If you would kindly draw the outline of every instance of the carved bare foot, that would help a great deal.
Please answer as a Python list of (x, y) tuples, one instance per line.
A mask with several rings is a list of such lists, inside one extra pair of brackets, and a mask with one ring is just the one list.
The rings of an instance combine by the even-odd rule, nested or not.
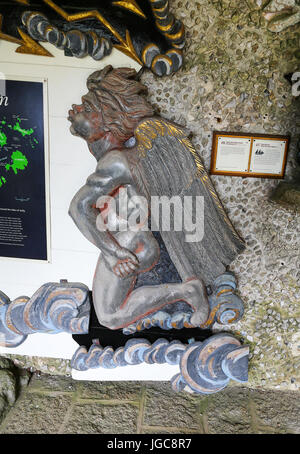
[(199, 326), (206, 322), (208, 318), (209, 314), (209, 304), (208, 300), (205, 286), (201, 280), (197, 279), (193, 279), (184, 283), (184, 291), (185, 299), (195, 310), (191, 318), (191, 324), (195, 326)]

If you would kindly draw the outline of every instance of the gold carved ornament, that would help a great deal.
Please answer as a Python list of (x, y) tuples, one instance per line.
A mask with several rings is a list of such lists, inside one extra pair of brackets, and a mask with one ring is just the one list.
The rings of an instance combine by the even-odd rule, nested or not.
[(128, 30), (126, 30), (126, 36), (124, 40), (122, 37), (102, 15), (96, 10), (88, 11), (84, 11), (74, 14), (70, 15), (51, 0), (44, 0), (45, 3), (63, 17), (67, 22), (71, 22), (89, 18), (94, 18), (96, 19), (107, 28), (120, 43), (121, 44), (114, 44), (114, 47), (135, 60), (141, 65), (143, 65), (137, 54), (133, 46), (130, 34)]
[[(88, 18), (95, 18), (108, 29), (119, 42), (121, 44), (115, 44), (114, 47), (135, 60), (141, 65), (143, 65), (142, 61), (139, 58), (133, 46), (130, 34), (128, 30), (126, 30), (125, 40), (117, 31), (97, 10), (89, 11), (84, 11), (70, 15), (51, 0), (43, 0), (45, 4), (46, 4), (55, 11), (67, 21), (71, 22)], [(36, 42), (19, 28), (18, 31), (21, 39), (16, 38), (13, 36), (5, 34), (1, 32), (2, 29), (3, 15), (0, 14), (0, 39), (18, 44), (21, 46), (15, 50), (16, 52), (45, 56), (53, 56), (45, 48)], [(119, 6), (129, 10), (146, 19), (146, 17), (134, 0), (125, 0), (113, 2), (114, 6)], [(25, 5), (30, 5), (30, 0), (14, 0), (18, 3)]]

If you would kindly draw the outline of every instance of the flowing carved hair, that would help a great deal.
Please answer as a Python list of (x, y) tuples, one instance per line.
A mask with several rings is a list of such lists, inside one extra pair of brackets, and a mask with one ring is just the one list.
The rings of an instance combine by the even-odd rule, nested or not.
[(88, 89), (94, 93), (99, 104), (103, 118), (104, 125), (117, 137), (124, 141), (133, 135), (133, 132), (139, 121), (143, 118), (153, 116), (154, 112), (152, 107), (141, 94), (147, 94), (147, 87), (136, 80), (137, 73), (134, 69), (128, 68), (118, 68), (114, 69), (110, 64), (103, 69), (95, 72), (88, 77), (87, 82)]

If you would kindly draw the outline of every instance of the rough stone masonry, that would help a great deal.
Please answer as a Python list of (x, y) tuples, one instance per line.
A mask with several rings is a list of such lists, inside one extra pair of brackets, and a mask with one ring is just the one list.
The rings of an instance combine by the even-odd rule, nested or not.
[(171, 434), (200, 434), (300, 434), (300, 400), (298, 391), (287, 391), (252, 389), (245, 387), (228, 387), (223, 392), (208, 396), (191, 395), (187, 393), (174, 393), (169, 383), (139, 382), (76, 382), (66, 377), (41, 374), (33, 374), (29, 385), (23, 388), (14, 406), (7, 409), (4, 415), (0, 416), (0, 434)]

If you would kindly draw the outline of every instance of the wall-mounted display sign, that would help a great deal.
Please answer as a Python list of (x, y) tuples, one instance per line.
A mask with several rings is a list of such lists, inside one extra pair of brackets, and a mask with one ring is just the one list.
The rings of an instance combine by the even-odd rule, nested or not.
[(47, 139), (47, 84), (45, 80), (32, 79), (11, 76), (0, 79), (0, 257), (49, 261), (49, 208)]
[(289, 136), (258, 134), (250, 134), (214, 131), (213, 136), (213, 140), (212, 155), (210, 173), (217, 175), (225, 175), (249, 177), (276, 178), (283, 178), (284, 176), (289, 143)]

